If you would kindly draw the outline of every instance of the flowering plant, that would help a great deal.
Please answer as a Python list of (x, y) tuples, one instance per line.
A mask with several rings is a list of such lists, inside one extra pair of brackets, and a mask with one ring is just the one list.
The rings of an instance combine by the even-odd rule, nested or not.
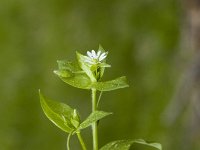
[[(53, 122), (56, 126), (68, 134), (67, 143), (67, 149), (70, 150), (70, 137), (73, 135), (77, 135), (78, 139), (83, 150), (87, 150), (86, 145), (81, 135), (81, 131), (87, 127), (92, 126), (93, 144), (93, 150), (99, 150), (98, 144), (98, 121), (107, 116), (112, 114), (112, 113), (99, 110), (98, 108), (98, 104), (101, 97), (102, 92), (114, 90), (122, 88), (128, 87), (125, 76), (117, 78), (113, 80), (102, 82), (101, 80), (104, 73), (105, 68), (111, 66), (106, 63), (106, 58), (108, 54), (100, 45), (97, 52), (93, 51), (87, 51), (87, 55), (83, 55), (76, 51), (77, 58), (77, 62), (71, 62), (60, 60), (62, 61), (58, 61), (58, 70), (53, 71), (61, 80), (70, 85), (74, 87), (82, 89), (91, 90), (92, 100), (92, 112), (82, 123), (79, 114), (77, 110), (72, 108), (66, 104), (57, 102), (49, 99), (43, 96), (39, 90), (41, 106), (45, 114), (49, 120)], [(160, 150), (163, 149), (159, 143), (150, 143), (145, 141), (141, 139), (136, 140), (120, 140), (108, 143), (100, 149), (101, 150), (128, 150), (133, 143), (137, 143), (147, 145), (156, 148)], [(97, 98), (97, 94), (100, 92), (98, 99)]]

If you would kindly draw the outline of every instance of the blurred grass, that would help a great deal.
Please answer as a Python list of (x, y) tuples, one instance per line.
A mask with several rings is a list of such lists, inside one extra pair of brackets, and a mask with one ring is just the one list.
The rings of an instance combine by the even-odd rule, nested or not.
[[(84, 119), (90, 111), (90, 95), (88, 91), (78, 90), (62, 83), (52, 72), (57, 66), (56, 60), (61, 59), (74, 59), (76, 50), (84, 53), (86, 50), (97, 49), (99, 44), (102, 44), (105, 49), (109, 51), (108, 62), (113, 67), (106, 70), (105, 79), (111, 79), (123, 75), (127, 76), (130, 84), (130, 88), (103, 94), (100, 105), (101, 109), (114, 112), (113, 116), (104, 120), (100, 124), (100, 146), (112, 140), (126, 138), (142, 138), (157, 141), (163, 144), (165, 149), (176, 149), (171, 138), (180, 143), (178, 139), (179, 135), (179, 129), (176, 134), (171, 132), (172, 129), (164, 126), (161, 121), (162, 114), (171, 97), (183, 67), (177, 68), (177, 63), (181, 58), (179, 49), (180, 37), (180, 23), (181, 11), (180, 4), (173, 0), (160, 1), (152, 0), (127, 0), (95, 1), (91, 0), (85, 1), (43, 0), (44, 1), (34, 0), (9, 0), (0, 2), (0, 76), (1, 80), (0, 89), (0, 115), (0, 149), (3, 150), (40, 150), (51, 149), (49, 150), (65, 149), (66, 135), (49, 122), (44, 116), (39, 103), (38, 92), (39, 87), (43, 92), (47, 96), (60, 101), (66, 102), (79, 110)], [(74, 149), (80, 149), (79, 145), (73, 137), (71, 144)], [(87, 139), (88, 145), (91, 145), (90, 136), (87, 129), (84, 133), (85, 138)]]

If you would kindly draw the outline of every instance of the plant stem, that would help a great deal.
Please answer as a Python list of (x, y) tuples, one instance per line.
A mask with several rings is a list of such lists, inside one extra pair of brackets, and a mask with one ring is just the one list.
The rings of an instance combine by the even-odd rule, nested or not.
[(77, 135), (80, 143), (83, 150), (87, 150), (85, 144), (81, 135), (80, 132), (77, 132)]
[[(98, 135), (97, 122), (95, 122), (92, 124), (92, 128), (93, 140), (93, 150), (98, 150)], [(97, 104), (96, 93), (96, 89), (92, 89), (92, 112), (96, 111), (97, 109)]]
[(70, 149), (69, 143), (71, 142), (69, 142), (70, 140), (71, 134), (69, 134), (67, 140), (67, 150), (71, 150)]

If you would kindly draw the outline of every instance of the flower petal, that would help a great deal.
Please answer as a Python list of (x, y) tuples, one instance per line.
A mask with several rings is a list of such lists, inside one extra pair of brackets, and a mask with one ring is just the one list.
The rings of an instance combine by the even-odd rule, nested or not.
[(98, 51), (97, 54), (97, 58), (99, 58), (100, 57), (101, 51)]
[(99, 58), (99, 61), (101, 61), (106, 58), (108, 53), (106, 51), (104, 54), (103, 52)]
[(87, 51), (87, 55), (91, 58), (93, 58), (93, 56), (91, 52)]
[(96, 52), (93, 50), (91, 51), (92, 53), (93, 58), (97, 59), (96, 58)]

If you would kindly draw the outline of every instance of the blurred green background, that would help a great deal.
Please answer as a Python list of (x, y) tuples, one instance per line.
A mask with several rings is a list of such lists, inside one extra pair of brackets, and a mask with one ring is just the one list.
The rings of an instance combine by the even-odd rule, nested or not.
[[(0, 5), (0, 76), (1, 80), (0, 89), (0, 150), (65, 150), (67, 135), (52, 124), (44, 115), (40, 106), (38, 94), (39, 88), (46, 96), (56, 100), (64, 102), (79, 110), (82, 118), (85, 118), (90, 112), (90, 95), (89, 91), (82, 90), (71, 87), (64, 83), (53, 74), (53, 70), (57, 68), (56, 60), (63, 59), (67, 59), (71, 60), (75, 59), (75, 50), (84, 53), (88, 50), (97, 49), (101, 43), (105, 50), (109, 51), (107, 62), (113, 66), (106, 70), (104, 79), (107, 80), (124, 75), (127, 76), (130, 87), (125, 89), (104, 93), (100, 105), (100, 109), (113, 112), (115, 114), (105, 119), (101, 122), (99, 127), (100, 133), (100, 147), (110, 141), (118, 139), (129, 139), (142, 138), (159, 142), (163, 144), (164, 149), (173, 150), (180, 150), (184, 128), (180, 123), (170, 126), (166, 125), (164, 112), (174, 94), (179, 79), (184, 69), (185, 62), (182, 60), (188, 60), (188, 56), (182, 55), (180, 48), (180, 34), (182, 10), (178, 1), (170, 0), (161, 1), (155, 0), (112, 0), (108, 1), (104, 0), (73, 1), (63, 0), (1, 0)], [(82, 133), (87, 143), (88, 147), (91, 146), (91, 135), (89, 128)], [(72, 150), (81, 149), (75, 137), (71, 141)], [(146, 149), (138, 146), (136, 149)]]

